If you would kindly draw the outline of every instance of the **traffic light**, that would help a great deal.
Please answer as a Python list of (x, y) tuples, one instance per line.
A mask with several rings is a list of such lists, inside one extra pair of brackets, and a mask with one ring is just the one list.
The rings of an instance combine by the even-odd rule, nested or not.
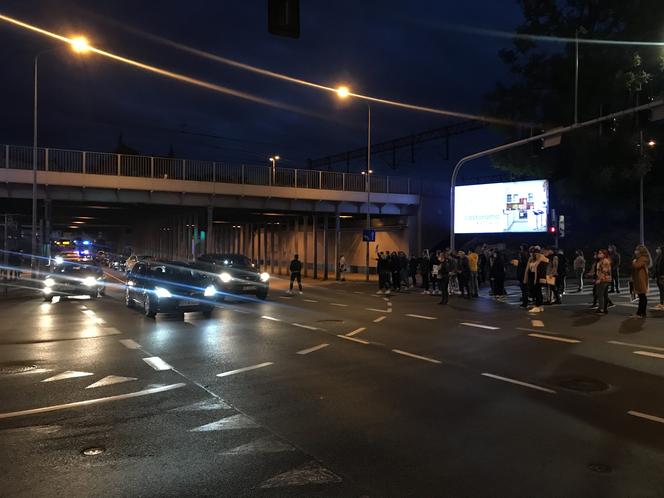
[(554, 225), (550, 225), (548, 229), (548, 232), (552, 234), (556, 234), (557, 230), (557, 227)]

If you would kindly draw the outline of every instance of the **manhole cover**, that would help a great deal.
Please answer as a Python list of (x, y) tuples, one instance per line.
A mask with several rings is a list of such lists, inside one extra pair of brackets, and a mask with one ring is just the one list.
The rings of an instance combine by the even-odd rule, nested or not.
[(568, 378), (558, 381), (558, 385), (566, 389), (586, 393), (599, 392), (608, 390), (610, 386), (605, 382), (595, 379), (580, 377), (576, 377), (572, 378)]
[(33, 364), (23, 363), (2, 363), (0, 366), (0, 375), (3, 375), (22, 373), (35, 369), (37, 366)]
[(100, 454), (104, 452), (106, 448), (100, 447), (88, 447), (90, 448), (82, 449), (81, 453), (86, 456), (95, 456)]
[(606, 474), (612, 472), (612, 467), (608, 465), (604, 464), (594, 463), (588, 465), (588, 469), (593, 472), (598, 473)]
[(343, 320), (339, 319), (320, 319), (322, 320), (317, 320), (317, 323), (343, 323)]

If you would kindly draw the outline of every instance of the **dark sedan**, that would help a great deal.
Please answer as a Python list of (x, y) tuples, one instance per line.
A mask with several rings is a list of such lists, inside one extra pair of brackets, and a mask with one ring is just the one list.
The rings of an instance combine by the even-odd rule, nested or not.
[(196, 267), (204, 271), (215, 279), (215, 285), (220, 292), (218, 296), (221, 301), (227, 295), (252, 294), (263, 301), (268, 296), (270, 274), (258, 270), (248, 257), (237, 254), (204, 254), (197, 259)]
[(139, 305), (147, 317), (154, 317), (159, 313), (169, 313), (202, 312), (204, 316), (209, 317), (214, 309), (217, 290), (211, 283), (211, 279), (202, 272), (185, 263), (170, 261), (138, 261), (128, 274), (126, 290), (126, 306), (131, 307)]
[(87, 295), (95, 299), (100, 295), (104, 295), (106, 285), (102, 268), (96, 262), (89, 258), (83, 258), (70, 255), (66, 257), (59, 255), (54, 258), (49, 274), (43, 281), (42, 293), (46, 301), (51, 301), (54, 296), (70, 296)]

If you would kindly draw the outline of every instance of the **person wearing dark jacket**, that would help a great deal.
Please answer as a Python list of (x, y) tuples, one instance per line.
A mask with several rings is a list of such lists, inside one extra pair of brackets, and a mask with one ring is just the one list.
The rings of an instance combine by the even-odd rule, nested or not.
[(527, 281), (525, 278), (530, 254), (527, 245), (521, 245), (517, 263), (516, 274), (520, 287), (522, 299), (522, 304), (519, 306), (527, 309), (529, 300), (529, 290)]
[(429, 294), (431, 263), (429, 255), (429, 251), (425, 250), (422, 256), (419, 260), (419, 269), (422, 279), (422, 284), (423, 290), (422, 294)]
[(504, 287), (505, 275), (504, 260), (501, 253), (496, 250), (491, 259), (492, 263), (490, 272), (490, 276), (493, 282), (494, 290), (494, 295), (497, 297), (505, 296), (506, 292)]
[(532, 313), (536, 313), (543, 312), (543, 298), (542, 289), (546, 282), (546, 271), (549, 261), (541, 252), (540, 247), (536, 246), (532, 249), (526, 268), (526, 272), (522, 282), (527, 283), (531, 295), (535, 298), (535, 306), (529, 310)]
[(376, 257), (377, 265), (377, 271), (379, 279), (379, 287), (378, 294), (383, 294), (384, 291), (386, 294), (390, 294), (389, 282), (390, 278), (390, 265), (388, 255), (382, 252), (379, 252), (376, 247), (377, 259)]
[(409, 283), (411, 288), (417, 287), (417, 277), (418, 261), (416, 257), (412, 256), (409, 261), (408, 268), (410, 282)]
[(459, 288), (461, 296), (462, 297), (466, 296), (467, 298), (471, 298), (470, 285), (470, 267), (469, 263), (468, 258), (463, 251), (458, 251), (458, 263), (459, 261), (458, 276)]
[(303, 293), (302, 282), (301, 278), (302, 264), (299, 259), (299, 255), (295, 254), (293, 259), (290, 264), (289, 268), (290, 272), (290, 285), (288, 293), (291, 294), (293, 293), (293, 287), (294, 281), (297, 281), (300, 295)]
[(621, 263), (621, 255), (614, 244), (608, 246), (608, 252), (611, 265), (611, 279), (609, 287), (608, 293), (620, 293), (619, 284), (619, 271)]
[(400, 270), (400, 262), (399, 257), (396, 252), (392, 252), (389, 259), (391, 277), (392, 283), (392, 287), (394, 291), (399, 291), (401, 287)]
[(439, 287), (441, 291), (441, 301), (438, 303), (444, 305), (448, 304), (449, 296), (449, 287), (450, 261), (447, 252), (443, 252), (439, 258), (438, 273), (438, 279)]

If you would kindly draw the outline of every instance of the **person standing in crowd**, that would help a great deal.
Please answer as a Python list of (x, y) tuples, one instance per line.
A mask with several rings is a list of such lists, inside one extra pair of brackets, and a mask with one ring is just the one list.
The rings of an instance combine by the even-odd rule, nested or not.
[(387, 256), (384, 252), (379, 252), (377, 244), (376, 249), (377, 258), (376, 259), (377, 269), (379, 284), (379, 289), (377, 294), (390, 294), (389, 279), (390, 272), (389, 265), (389, 261)]
[(652, 259), (649, 251), (645, 245), (638, 245), (633, 253), (635, 257), (632, 262), (632, 281), (634, 292), (639, 297), (639, 302), (637, 312), (634, 318), (645, 318), (647, 307), (647, 294), (649, 290), (649, 269), (652, 265)]
[(409, 263), (409, 285), (411, 289), (417, 287), (417, 279), (418, 261), (415, 256), (411, 256)]
[(664, 312), (664, 246), (659, 246), (656, 250), (656, 257), (653, 270), (653, 278), (654, 278), (659, 290), (659, 297), (660, 303), (654, 307), (656, 309)]
[(473, 297), (479, 297), (479, 286), (478, 273), (479, 257), (477, 251), (471, 249), (468, 255), (468, 261), (470, 272), (470, 278), (469, 285), (472, 298)]
[(471, 298), (470, 285), (470, 269), (469, 262), (468, 258), (463, 251), (458, 251), (458, 278), (460, 293), (461, 297)]
[(339, 259), (339, 277), (341, 281), (345, 281), (345, 274), (347, 270), (345, 256), (342, 254)]
[(445, 249), (448, 257), (449, 281), (449, 294), (456, 294), (460, 290), (459, 281), (459, 261), (455, 254), (450, 251), (450, 249)]
[(547, 284), (548, 294), (547, 304), (561, 304), (560, 297), (556, 283), (558, 278), (558, 267), (559, 261), (554, 249), (550, 248), (545, 251), (545, 255), (550, 259), (547, 268)]
[(441, 251), (437, 250), (435, 254), (431, 259), (431, 272), (432, 294), (435, 295), (441, 295), (439, 287), (438, 276), (440, 260)]
[(401, 285), (407, 289), (409, 286), (409, 261), (404, 251), (399, 251), (399, 259), (400, 277)]
[(576, 250), (576, 256), (573, 263), (573, 267), (578, 283), (577, 291), (578, 293), (582, 292), (583, 288), (583, 277), (585, 273), (586, 261), (582, 250)]
[(490, 276), (493, 283), (494, 295), (495, 297), (500, 298), (506, 295), (506, 291), (504, 286), (505, 278), (505, 270), (503, 257), (500, 251), (495, 250), (491, 258), (492, 263)]
[(394, 250), (389, 257), (389, 263), (392, 285), (392, 289), (396, 292), (400, 291), (401, 284), (400, 281), (400, 265), (399, 258), (396, 252)]
[(449, 265), (450, 259), (447, 251), (442, 253), (440, 260), (439, 259), (438, 278), (439, 285), (441, 292), (441, 300), (438, 304), (444, 305), (448, 304), (449, 296), (449, 276), (450, 270)]
[(619, 271), (621, 263), (621, 256), (614, 244), (608, 246), (608, 253), (610, 260), (612, 268), (612, 273), (611, 277), (609, 293), (620, 293), (619, 284)]
[(609, 299), (608, 295), (609, 291), (609, 286), (612, 280), (612, 266), (608, 251), (604, 249), (600, 249), (598, 252), (598, 260), (596, 266), (596, 278), (595, 282), (598, 304), (598, 308), (595, 313), (602, 314), (608, 314)]
[(546, 282), (546, 269), (549, 262), (547, 258), (542, 254), (539, 246), (534, 246), (529, 257), (523, 282), (527, 284), (530, 294), (534, 300), (534, 305), (529, 311), (533, 313), (539, 313), (544, 311), (543, 304), (543, 298), (542, 289)]
[(557, 258), (558, 256), (558, 276), (556, 281), (556, 285), (559, 298), (561, 298), (565, 293), (566, 288), (567, 266), (567, 259), (563, 249), (558, 249)]
[(528, 248), (525, 244), (522, 244), (518, 255), (516, 269), (516, 275), (520, 286), (522, 302), (520, 307), (527, 308), (529, 300), (529, 287), (526, 273), (527, 271), (528, 261), (530, 258), (530, 254)]
[(419, 269), (422, 279), (422, 284), (423, 290), (422, 294), (430, 294), (430, 282), (431, 264), (428, 250), (424, 250), (423, 254), (419, 261)]
[(302, 264), (299, 259), (299, 255), (295, 254), (291, 262), (289, 267), (290, 273), (290, 285), (289, 289), (288, 294), (293, 294), (293, 287), (294, 281), (297, 281), (299, 292), (301, 294), (303, 294), (302, 281), (301, 274), (302, 268)]

